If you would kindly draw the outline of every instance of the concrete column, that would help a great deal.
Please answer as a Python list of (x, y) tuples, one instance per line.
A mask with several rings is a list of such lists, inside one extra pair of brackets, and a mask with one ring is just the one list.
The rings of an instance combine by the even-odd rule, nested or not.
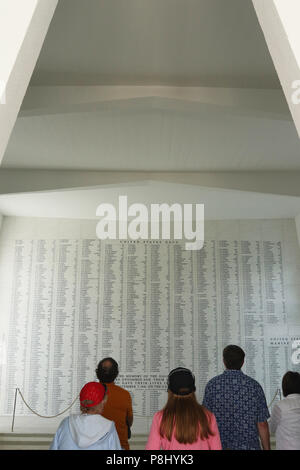
[(300, 10), (300, 0), (252, 0), (272, 58), (277, 72), (297, 130), (300, 138), (300, 30), (299, 26)]
[(1, 163), (9, 138), (15, 122), (43, 43), (50, 23), (59, 0), (1, 0), (0, 5), (0, 163)]

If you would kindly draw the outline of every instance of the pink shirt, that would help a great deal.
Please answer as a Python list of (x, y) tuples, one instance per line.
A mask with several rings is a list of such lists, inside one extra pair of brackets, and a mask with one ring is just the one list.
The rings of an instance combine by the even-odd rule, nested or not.
[(202, 441), (199, 436), (197, 440), (191, 444), (187, 444), (179, 443), (174, 436), (174, 432), (170, 442), (168, 439), (161, 437), (159, 432), (162, 415), (162, 411), (155, 413), (152, 423), (148, 440), (146, 447), (146, 450), (220, 450), (222, 449), (219, 432), (215, 416), (207, 410), (210, 420), (210, 428), (214, 435), (210, 436), (206, 439)]

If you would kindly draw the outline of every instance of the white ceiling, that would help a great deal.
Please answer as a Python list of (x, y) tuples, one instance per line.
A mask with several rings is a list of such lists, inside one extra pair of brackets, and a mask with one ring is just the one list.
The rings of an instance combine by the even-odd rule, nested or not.
[(280, 88), (280, 84), (253, 7), (252, 0), (60, 0), (52, 22), (32, 78), (32, 85), (82, 85), (121, 84), (125, 85), (150, 84), (264, 88)]
[[(40, 98), (35, 98), (34, 112), (29, 112), (27, 95), (11, 136), (2, 164), (2, 168), (17, 168), (134, 171), (247, 171), (300, 170), (300, 142), (253, 7), (251, 0), (60, 0), (33, 75), (30, 89), (38, 89)], [(60, 90), (62, 100), (72, 85), (93, 85), (110, 84), (149, 85), (165, 84), (167, 88), (175, 84), (186, 90), (191, 84), (209, 88), (211, 96), (215, 93), (215, 100), (194, 102), (155, 95), (119, 100), (111, 98), (59, 106), (58, 102), (53, 106), (49, 87)], [(247, 102), (239, 102), (241, 91), (256, 94), (256, 109)], [(218, 102), (220, 87), (232, 97), (230, 104)], [(270, 103), (270, 92), (277, 94), (274, 108)]]

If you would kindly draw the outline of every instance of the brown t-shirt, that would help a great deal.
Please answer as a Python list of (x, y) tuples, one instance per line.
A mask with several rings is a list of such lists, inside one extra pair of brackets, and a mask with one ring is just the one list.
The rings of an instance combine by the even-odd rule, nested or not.
[(104, 407), (104, 411), (102, 412), (102, 416), (110, 420), (114, 421), (116, 428), (120, 441), (121, 447), (124, 449), (129, 450), (128, 435), (128, 428), (126, 423), (126, 419), (131, 419), (133, 415), (132, 408), (132, 402), (130, 394), (128, 391), (118, 386), (113, 383), (107, 383), (108, 392), (107, 401)]

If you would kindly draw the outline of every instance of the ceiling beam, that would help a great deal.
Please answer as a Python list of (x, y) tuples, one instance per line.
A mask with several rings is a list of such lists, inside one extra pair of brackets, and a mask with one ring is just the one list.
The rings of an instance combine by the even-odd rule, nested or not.
[(300, 9), (300, 4), (299, 0), (252, 0), (259, 21), (263, 32), (280, 81), (296, 127), (300, 139), (300, 31), (299, 27)]
[(47, 31), (55, 10), (58, 0), (1, 0), (0, 5), (0, 110), (0, 164), (3, 157), (11, 133), (38, 57)]
[(151, 181), (191, 185), (204, 187), (261, 193), (266, 194), (282, 195), (300, 197), (300, 171), (267, 171), (257, 172), (253, 171), (237, 172), (166, 172), (92, 171), (19, 169), (0, 169), (0, 194), (13, 194), (40, 191), (53, 191), (70, 189), (103, 187), (136, 184), (142, 181)]
[(290, 113), (282, 90), (271, 90), (203, 87), (144, 86), (57, 86), (53, 87), (29, 87), (24, 99), (19, 117), (25, 116), (57, 113), (96, 109), (107, 104), (133, 102), (140, 102), (144, 99), (153, 98), (164, 99), (168, 102), (183, 103), (187, 105), (211, 105), (236, 109), (246, 109), (278, 115), (291, 120)]

